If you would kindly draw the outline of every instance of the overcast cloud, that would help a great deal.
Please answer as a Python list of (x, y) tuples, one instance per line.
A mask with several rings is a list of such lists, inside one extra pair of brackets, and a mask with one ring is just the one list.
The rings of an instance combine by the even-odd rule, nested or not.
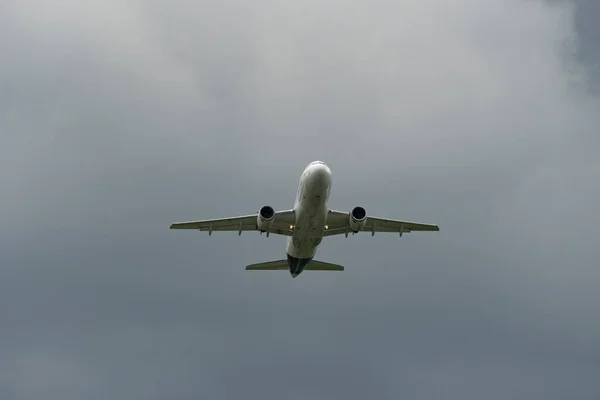
[[(600, 399), (600, 345), (598, 239), (600, 188), (598, 70), (594, 2), (486, 1), (476, 0), (279, 2), (271, 1), (158, 2), (4, 0), (0, 4), (0, 170), (3, 203), (0, 218), (0, 399), (160, 399), (165, 398), (388, 399)], [(325, 160), (334, 173), (330, 207), (343, 210), (362, 204), (371, 215), (439, 224), (441, 232), (327, 238), (315, 258), (346, 265), (344, 273), (304, 273), (293, 281), (287, 273), (246, 273), (244, 265), (285, 257), (283, 237), (168, 231), (171, 222), (252, 213), (265, 203), (282, 210), (292, 206), (301, 170), (313, 159)]]

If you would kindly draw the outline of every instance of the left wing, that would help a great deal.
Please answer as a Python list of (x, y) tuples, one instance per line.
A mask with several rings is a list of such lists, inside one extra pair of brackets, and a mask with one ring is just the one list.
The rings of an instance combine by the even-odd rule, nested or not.
[[(365, 226), (358, 231), (365, 232), (371, 232), (373, 236), (375, 232), (390, 233), (409, 233), (413, 231), (439, 231), (439, 227), (436, 225), (418, 223), (389, 219), (367, 216)], [(327, 228), (324, 232), (324, 236), (329, 236), (341, 234), (353, 233), (349, 227), (349, 212), (330, 210), (327, 219)]]
[[(257, 223), (257, 214), (241, 216), (188, 222), (175, 223), (170, 226), (170, 229), (188, 229), (209, 232), (210, 235), (213, 231), (237, 231), (240, 236), (242, 231), (254, 231), (258, 230)], [(272, 226), (268, 233), (281, 234), (279, 235), (291, 236), (292, 232), (289, 226), (295, 224), (295, 215), (293, 210), (275, 211), (274, 221)]]

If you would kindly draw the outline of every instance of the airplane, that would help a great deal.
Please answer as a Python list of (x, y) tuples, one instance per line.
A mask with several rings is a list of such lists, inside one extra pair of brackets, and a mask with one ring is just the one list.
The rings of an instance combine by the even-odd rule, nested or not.
[(439, 231), (439, 226), (368, 216), (365, 208), (358, 205), (348, 212), (332, 210), (327, 206), (332, 182), (332, 171), (323, 161), (312, 161), (302, 172), (293, 209), (277, 211), (269, 205), (262, 206), (256, 214), (235, 217), (176, 223), (171, 224), (169, 229), (188, 229), (208, 232), (210, 236), (213, 231), (237, 231), (239, 236), (244, 231), (258, 231), (267, 235), (274, 234), (287, 236), (286, 251), (287, 259), (283, 259), (245, 266), (247, 270), (288, 270), (294, 279), (305, 270), (318, 271), (343, 271), (344, 267), (340, 265), (314, 260), (317, 249), (324, 237), (342, 234), (347, 238), (349, 233), (370, 232), (373, 237), (376, 232), (389, 233), (398, 233), (401, 238), (404, 233), (415, 231)]

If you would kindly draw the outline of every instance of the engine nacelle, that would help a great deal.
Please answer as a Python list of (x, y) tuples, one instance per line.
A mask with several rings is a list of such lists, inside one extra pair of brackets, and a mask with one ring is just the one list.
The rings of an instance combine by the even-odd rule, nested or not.
[(357, 206), (352, 209), (349, 216), (349, 227), (352, 231), (356, 233), (365, 226), (367, 219), (367, 213), (364, 207)]
[(269, 230), (273, 224), (275, 215), (274, 209), (270, 206), (263, 206), (259, 211), (257, 217), (257, 226), (260, 231), (264, 232)]

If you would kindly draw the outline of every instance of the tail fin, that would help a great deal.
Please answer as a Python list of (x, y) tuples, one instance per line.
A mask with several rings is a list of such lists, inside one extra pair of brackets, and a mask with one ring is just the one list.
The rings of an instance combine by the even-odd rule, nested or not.
[[(261, 263), (253, 264), (246, 266), (246, 270), (289, 270), (287, 259), (282, 259), (280, 260), (272, 261)], [(343, 271), (344, 267), (340, 265), (334, 264), (313, 260), (303, 269), (306, 271)]]

